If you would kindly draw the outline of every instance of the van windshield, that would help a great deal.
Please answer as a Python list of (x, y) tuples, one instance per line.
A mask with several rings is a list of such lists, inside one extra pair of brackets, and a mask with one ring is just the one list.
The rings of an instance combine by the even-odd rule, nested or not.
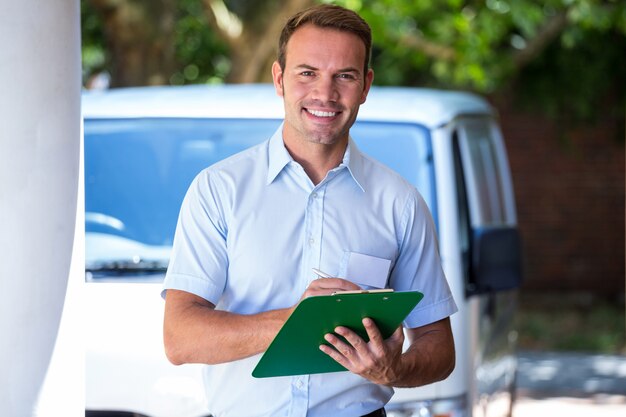
[[(167, 266), (180, 206), (187, 189), (195, 176), (204, 168), (226, 157), (263, 141), (270, 137), (280, 124), (280, 120), (149, 118), (143, 119), (85, 119), (85, 202), (86, 268), (94, 277), (126, 274), (163, 272)], [(428, 131), (418, 125), (380, 122), (361, 122), (354, 126), (351, 133), (360, 149), (398, 172), (419, 189), (434, 215), (434, 175)]]

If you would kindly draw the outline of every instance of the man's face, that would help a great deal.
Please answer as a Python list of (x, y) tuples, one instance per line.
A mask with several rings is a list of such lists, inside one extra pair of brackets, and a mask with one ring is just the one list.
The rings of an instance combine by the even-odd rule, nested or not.
[(284, 72), (276, 61), (272, 69), (274, 82), (278, 95), (283, 97), (285, 108), (285, 121), (283, 134), (286, 142), (304, 141), (328, 145), (347, 142), (349, 130), (356, 118), (360, 104), (365, 102), (374, 74), (370, 69), (364, 74), (365, 47), (361, 39), (351, 33), (305, 25), (295, 31), (287, 44)]

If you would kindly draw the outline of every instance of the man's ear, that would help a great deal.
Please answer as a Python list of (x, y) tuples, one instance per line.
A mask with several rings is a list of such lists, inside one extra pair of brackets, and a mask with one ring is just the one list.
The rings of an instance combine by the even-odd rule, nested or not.
[(274, 61), (272, 68), (272, 76), (273, 82), (276, 92), (278, 96), (283, 97), (284, 93), (283, 82), (283, 72), (278, 61)]
[(371, 86), (373, 82), (374, 75), (374, 71), (370, 68), (367, 72), (365, 76), (364, 83), (364, 88), (360, 104), (366, 103), (365, 102)]

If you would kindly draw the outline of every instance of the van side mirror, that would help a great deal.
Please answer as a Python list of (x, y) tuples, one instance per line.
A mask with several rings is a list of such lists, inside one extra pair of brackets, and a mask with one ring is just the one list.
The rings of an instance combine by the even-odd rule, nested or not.
[(522, 282), (522, 270), (521, 239), (517, 227), (486, 227), (473, 229), (472, 234), (471, 263), (470, 280), (468, 287), (468, 295), (507, 290), (518, 288)]

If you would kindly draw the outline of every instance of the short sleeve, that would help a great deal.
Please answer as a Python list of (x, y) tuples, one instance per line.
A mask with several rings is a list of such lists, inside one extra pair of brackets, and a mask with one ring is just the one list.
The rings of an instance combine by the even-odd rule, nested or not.
[(226, 245), (227, 228), (225, 218), (225, 208), (222, 201), (224, 193), (215, 173), (205, 170), (194, 179), (182, 203), (174, 239), (170, 261), (163, 287), (163, 297), (168, 289), (176, 289), (192, 293), (203, 298), (216, 305), (225, 287), (228, 265)]
[(405, 321), (405, 327), (414, 328), (429, 324), (447, 317), (456, 312), (457, 308), (442, 268), (434, 224), (427, 205), (416, 190), (407, 200), (402, 219), (403, 225), (398, 229), (404, 232), (399, 238), (399, 255), (390, 277), (390, 286), (397, 291), (417, 290), (424, 294), (424, 298), (409, 315)]

